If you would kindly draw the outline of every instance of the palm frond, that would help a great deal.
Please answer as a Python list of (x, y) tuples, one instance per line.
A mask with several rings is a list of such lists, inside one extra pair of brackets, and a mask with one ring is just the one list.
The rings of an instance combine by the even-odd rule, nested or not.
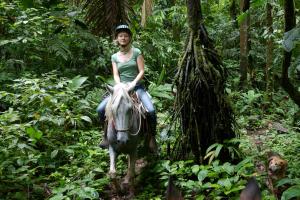
[(133, 6), (134, 0), (85, 0), (83, 8), (87, 10), (87, 13), (85, 19), (87, 23), (92, 29), (93, 33), (100, 35), (112, 35), (114, 31), (115, 26), (120, 23), (130, 23), (128, 15), (131, 11), (133, 14)]

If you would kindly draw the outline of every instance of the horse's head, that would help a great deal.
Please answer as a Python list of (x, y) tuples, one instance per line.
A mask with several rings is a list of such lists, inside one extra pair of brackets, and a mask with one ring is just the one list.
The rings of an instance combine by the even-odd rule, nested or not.
[(115, 129), (117, 133), (117, 143), (122, 144), (126, 144), (129, 138), (128, 133), (132, 127), (133, 119), (133, 103), (128, 93), (128, 88), (126, 84), (122, 83), (118, 84), (113, 87), (108, 86), (108, 88), (111, 94), (111, 99), (107, 109), (108, 117), (108, 118), (113, 120)]

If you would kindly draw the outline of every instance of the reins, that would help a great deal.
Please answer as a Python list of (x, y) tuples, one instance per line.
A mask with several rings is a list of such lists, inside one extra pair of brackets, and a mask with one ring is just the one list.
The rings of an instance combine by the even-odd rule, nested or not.
[(134, 134), (129, 133), (131, 134), (129, 135), (135, 136), (139, 134), (141, 128), (142, 120), (142, 113), (141, 109), (142, 105), (140, 104), (138, 104), (138, 107), (136, 109), (138, 113), (139, 119), (139, 127), (136, 133)]
[[(130, 120), (131, 126), (129, 128), (125, 129), (116, 129), (118, 128), (114, 125), (115, 130), (118, 132), (122, 132), (129, 131), (129, 134), (132, 136), (137, 136), (139, 133), (141, 129), (142, 123), (142, 117), (145, 117), (142, 111), (142, 107), (143, 107), (141, 103), (132, 99), (134, 98), (128, 95), (130, 94), (127, 94), (129, 99), (133, 105), (134, 106), (132, 110), (132, 116)], [(133, 128), (133, 124), (134, 116), (135, 112), (138, 116), (139, 120), (138, 131), (137, 129), (136, 133), (131, 133), (131, 132)], [(115, 97), (112, 100), (112, 102), (114, 102), (117, 96), (113, 96)], [(114, 120), (113, 118), (113, 122), (114, 124)]]

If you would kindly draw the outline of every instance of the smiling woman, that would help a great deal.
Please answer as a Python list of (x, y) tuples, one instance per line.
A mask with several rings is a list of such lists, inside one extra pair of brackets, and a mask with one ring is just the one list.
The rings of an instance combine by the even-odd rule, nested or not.
[[(119, 46), (119, 51), (111, 56), (113, 75), (115, 84), (124, 83), (128, 85), (128, 90), (133, 90), (137, 93), (138, 97), (147, 111), (151, 124), (150, 124), (152, 132), (151, 147), (153, 147), (152, 150), (156, 152), (156, 143), (155, 138), (157, 121), (156, 120), (156, 115), (154, 107), (152, 103), (149, 94), (145, 90), (141, 82), (144, 76), (144, 59), (140, 49), (136, 48), (131, 45), (132, 39), (132, 33), (127, 24), (123, 24), (116, 27), (115, 33), (115, 37), (116, 41)], [(97, 110), (100, 120), (100, 122), (103, 126), (105, 119), (105, 108), (110, 97), (106, 97), (99, 105), (97, 108)], [(108, 148), (107, 136), (104, 132), (104, 138), (100, 145), (101, 148)]]

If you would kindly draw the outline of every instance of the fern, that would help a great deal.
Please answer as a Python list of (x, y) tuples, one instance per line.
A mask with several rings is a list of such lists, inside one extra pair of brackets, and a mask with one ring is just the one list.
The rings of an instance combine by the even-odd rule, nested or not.
[(63, 41), (56, 38), (54, 39), (49, 41), (49, 48), (50, 52), (55, 53), (56, 56), (61, 57), (66, 61), (70, 59), (72, 59), (72, 54), (68, 47)]

